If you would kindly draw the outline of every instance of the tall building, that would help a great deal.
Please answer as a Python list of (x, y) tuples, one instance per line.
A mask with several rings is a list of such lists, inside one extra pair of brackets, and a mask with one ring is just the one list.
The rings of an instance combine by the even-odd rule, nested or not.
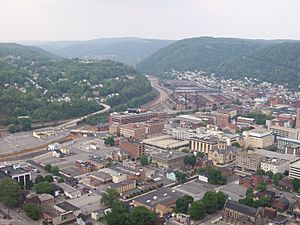
[(300, 108), (297, 108), (297, 112), (296, 121), (296, 128), (300, 128)]
[(225, 149), (227, 146), (226, 141), (222, 140), (215, 136), (206, 136), (208, 137), (203, 137), (201, 138), (197, 137), (191, 138), (190, 143), (190, 147), (192, 151), (198, 151), (203, 152), (207, 154), (212, 150), (215, 149)]
[(300, 179), (300, 160), (299, 160), (295, 162), (290, 164), (289, 171), (289, 178), (292, 179)]
[(31, 181), (32, 177), (31, 176), (31, 172), (29, 171), (24, 169), (17, 165), (13, 165), (11, 166), (6, 166), (0, 169), (0, 179), (3, 178), (11, 178), (15, 180), (19, 183), (20, 183), (23, 188), (26, 188), (29, 181)]
[(240, 151), (242, 152), (238, 152), (236, 158), (236, 166), (241, 168), (242, 170), (246, 170), (257, 171), (260, 167), (261, 162), (265, 157), (266, 156), (259, 155), (254, 153), (254, 151)]
[(255, 130), (245, 131), (243, 133), (245, 141), (245, 147), (261, 148), (265, 148), (271, 146), (273, 143), (274, 145), (274, 137), (273, 133), (264, 129), (253, 129)]

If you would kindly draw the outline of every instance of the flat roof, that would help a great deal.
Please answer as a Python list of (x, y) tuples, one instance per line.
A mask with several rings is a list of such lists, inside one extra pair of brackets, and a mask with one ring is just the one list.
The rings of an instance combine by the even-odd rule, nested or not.
[(75, 211), (79, 210), (79, 208), (68, 202), (60, 202), (62, 203), (57, 203), (56, 206), (62, 209), (63, 209), (63, 210), (68, 212), (69, 211)]
[(166, 204), (174, 202), (176, 202), (177, 199), (183, 196), (183, 193), (173, 190), (169, 188), (165, 188), (163, 189), (159, 189), (155, 191), (145, 195), (139, 197), (134, 199), (133, 202), (138, 202), (148, 206), (152, 208), (156, 207), (159, 204)]
[(287, 154), (280, 153), (278, 152), (270, 151), (262, 149), (255, 149), (255, 153), (257, 154), (271, 158), (276, 158), (280, 159), (287, 160), (290, 162), (293, 162), (299, 159), (300, 159), (298, 156), (291, 155)]
[(171, 149), (178, 148), (189, 145), (189, 141), (185, 141), (177, 140), (173, 138), (169, 135), (165, 135), (162, 137), (146, 139), (143, 142), (143, 143), (148, 145), (157, 147), (163, 149)]
[(300, 160), (299, 160), (297, 161), (296, 161), (290, 164), (290, 166), (296, 167), (300, 168)]

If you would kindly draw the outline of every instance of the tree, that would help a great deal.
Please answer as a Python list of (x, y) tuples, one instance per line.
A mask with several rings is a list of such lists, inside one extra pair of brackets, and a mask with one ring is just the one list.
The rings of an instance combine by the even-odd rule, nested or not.
[(212, 107), (212, 111), (216, 111), (218, 108), (216, 104), (215, 103)]
[(219, 191), (215, 193), (215, 197), (216, 195), (218, 209), (222, 209), (223, 208), (225, 203), (227, 199), (227, 195), (223, 192), (221, 191)]
[(189, 213), (191, 217), (191, 219), (195, 220), (199, 220), (204, 219), (206, 214), (205, 207), (202, 201), (194, 201), (191, 205), (191, 207), (189, 211)]
[(35, 184), (37, 184), (44, 181), (44, 177), (40, 175), (38, 175), (35, 179)]
[(53, 194), (53, 190), (50, 184), (51, 183), (46, 182), (48, 181), (42, 181), (44, 182), (40, 182), (34, 186), (36, 193), (40, 194), (44, 193)]
[(134, 207), (131, 212), (130, 219), (131, 224), (134, 225), (152, 225), (156, 217), (155, 213), (152, 212), (145, 207), (143, 206), (137, 206), (139, 207)]
[(141, 155), (139, 159), (141, 164), (144, 166), (148, 164), (149, 163), (148, 158), (146, 155)]
[(46, 164), (44, 168), (47, 172), (51, 173), (52, 166), (50, 165), (52, 164)]
[(250, 206), (251, 207), (253, 207), (254, 202), (253, 198), (245, 197), (247, 198), (239, 199), (239, 203)]
[(24, 208), (24, 210), (27, 216), (34, 220), (38, 220), (40, 217), (40, 210), (38, 206), (36, 204), (32, 203), (26, 203), (23, 208)]
[(202, 199), (203, 205), (204, 203), (206, 213), (210, 214), (214, 212), (218, 209), (218, 202), (216, 197), (215, 192), (210, 191), (205, 193), (203, 198)]
[(260, 181), (257, 187), (257, 190), (262, 191), (266, 191), (267, 187), (266, 183), (265, 183), (261, 181), (261, 183)]
[(110, 188), (106, 190), (107, 191), (102, 193), (102, 197), (100, 201), (101, 203), (107, 207), (112, 207), (112, 205), (113, 203), (118, 201), (119, 199), (119, 193), (114, 189)]
[(262, 169), (258, 169), (257, 172), (258, 175), (265, 175), (265, 171)]
[(179, 181), (181, 183), (185, 181), (186, 181), (187, 177), (186, 179), (186, 174), (182, 172), (178, 171), (175, 171), (175, 175), (178, 182)]
[(22, 123), (22, 129), (23, 131), (27, 131), (31, 130), (31, 123), (28, 121), (26, 121)]
[(206, 155), (204, 154), (206, 153), (198, 151), (196, 154), (196, 157), (198, 158), (202, 158)]
[(56, 166), (52, 166), (51, 171), (51, 173), (55, 175), (59, 175), (59, 168)]
[(271, 178), (273, 177), (273, 172), (269, 170), (269, 171), (266, 172), (265, 175)]
[(179, 213), (185, 213), (185, 215), (188, 211), (189, 204), (191, 204), (194, 200), (194, 198), (190, 196), (186, 195), (185, 195), (182, 197), (177, 199), (176, 202), (176, 212)]
[(104, 143), (105, 145), (114, 146), (115, 144), (114, 138), (112, 136), (108, 136), (104, 139)]
[(108, 225), (130, 225), (129, 216), (128, 210), (127, 210), (123, 204), (123, 203), (118, 202), (114, 202), (111, 208), (112, 208), (110, 213), (108, 213), (105, 217), (105, 219)]
[(190, 155), (192, 156), (186, 155), (184, 158), (184, 164), (187, 165), (194, 166), (196, 164), (197, 160), (195, 155)]
[(294, 190), (298, 192), (300, 188), (300, 179), (297, 179), (295, 178), (292, 183), (293, 185)]
[[(47, 175), (44, 177), (44, 181), (46, 181), (50, 183), (54, 182), (53, 181), (53, 176), (51, 175)], [(53, 169), (53, 168), (52, 167), (52, 169)]]
[(254, 192), (253, 188), (248, 188), (246, 192), (246, 197), (249, 198), (253, 198), (254, 196)]
[(254, 200), (253, 206), (254, 208), (263, 207), (269, 207), (271, 204), (270, 198), (266, 196), (265, 196), (261, 198), (255, 201)]
[(11, 124), (7, 126), (7, 128), (9, 133), (15, 133), (17, 129), (16, 130), (16, 125), (15, 124)]
[(4, 178), (0, 183), (0, 201), (4, 204), (9, 207), (14, 207), (18, 206), (20, 202), (21, 192), (22, 191), (21, 187), (18, 182), (17, 183), (14, 179), (8, 178)]
[(184, 153), (189, 153), (189, 149), (187, 148), (183, 148), (181, 151)]
[(283, 174), (279, 173), (275, 173), (272, 177), (272, 181), (275, 186), (277, 186), (278, 185), (280, 180), (282, 180), (283, 176)]
[(241, 147), (239, 143), (238, 142), (234, 142), (233, 141), (232, 146), (239, 148)]
[(208, 182), (212, 184), (214, 184), (223, 185), (227, 183), (227, 179), (226, 177), (222, 175), (221, 171), (215, 168), (208, 168), (206, 171), (208, 179)]

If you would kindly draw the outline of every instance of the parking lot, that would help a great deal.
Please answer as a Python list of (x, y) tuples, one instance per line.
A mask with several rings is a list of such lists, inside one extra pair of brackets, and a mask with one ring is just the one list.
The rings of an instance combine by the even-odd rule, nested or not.
[(40, 139), (32, 136), (32, 132), (31, 131), (25, 132), (21, 132), (8, 135), (0, 138), (0, 153), (18, 151), (24, 149), (26, 149), (38, 146), (58, 140), (65, 137), (69, 135), (69, 131), (63, 130), (56, 130), (56, 135), (52, 136), (49, 136), (43, 139)]

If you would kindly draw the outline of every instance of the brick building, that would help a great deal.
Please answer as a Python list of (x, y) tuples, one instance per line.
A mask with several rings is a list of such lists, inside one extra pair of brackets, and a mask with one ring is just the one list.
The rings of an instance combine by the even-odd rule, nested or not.
[(131, 158), (136, 159), (140, 157), (141, 155), (145, 154), (145, 148), (144, 144), (136, 141), (130, 140), (128, 141), (122, 141), (120, 144), (120, 149), (128, 154)]

